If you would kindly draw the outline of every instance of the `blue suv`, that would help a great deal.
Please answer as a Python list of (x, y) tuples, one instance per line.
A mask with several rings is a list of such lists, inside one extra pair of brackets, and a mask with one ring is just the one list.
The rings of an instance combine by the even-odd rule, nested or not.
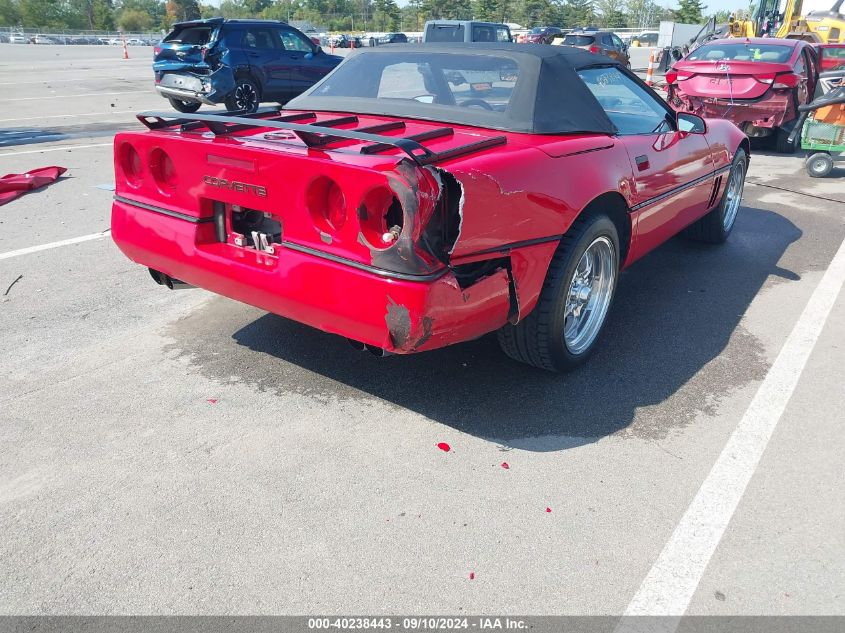
[(175, 24), (172, 31), (154, 49), (155, 88), (178, 112), (195, 113), (202, 104), (215, 105), (223, 102), (228, 110), (254, 112), (262, 101), (275, 101), (283, 104), (306, 90), (338, 65), (344, 58), (327, 54), (299, 30), (281, 22), (258, 20), (232, 20), (214, 18)]

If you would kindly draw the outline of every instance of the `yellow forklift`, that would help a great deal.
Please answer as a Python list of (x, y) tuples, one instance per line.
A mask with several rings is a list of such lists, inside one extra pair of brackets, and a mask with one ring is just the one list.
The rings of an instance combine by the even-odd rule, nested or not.
[(836, 0), (835, 4), (828, 11), (812, 11), (805, 16), (801, 16), (803, 0), (787, 0), (782, 14), (779, 10), (781, 0), (761, 0), (754, 12), (748, 19), (741, 19), (731, 16), (728, 26), (728, 36), (740, 38), (753, 37), (773, 37), (804, 40), (817, 43), (839, 43), (845, 41), (845, 16), (840, 11), (845, 0)]

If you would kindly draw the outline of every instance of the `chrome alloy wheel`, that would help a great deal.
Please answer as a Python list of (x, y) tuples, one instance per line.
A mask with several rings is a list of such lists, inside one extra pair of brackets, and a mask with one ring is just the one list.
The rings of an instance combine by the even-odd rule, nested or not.
[(248, 83), (242, 83), (237, 85), (234, 95), (234, 100), (239, 110), (252, 111), (256, 109), (258, 105), (258, 96), (256, 91), (252, 85)]
[(725, 195), (726, 196), (723, 223), (723, 227), (727, 232), (731, 229), (735, 221), (741, 202), (744, 185), (744, 163), (740, 161), (733, 166)]
[(617, 256), (612, 242), (608, 237), (600, 236), (595, 239), (584, 252), (577, 265), (570, 283), (565, 306), (563, 335), (565, 347), (574, 355), (582, 353), (591, 346), (602, 326), (612, 299), (617, 273)]

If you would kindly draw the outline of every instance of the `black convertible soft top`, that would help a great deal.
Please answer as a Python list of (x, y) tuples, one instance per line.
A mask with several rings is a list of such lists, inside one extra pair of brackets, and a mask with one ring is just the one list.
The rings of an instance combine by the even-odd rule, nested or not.
[[(589, 67), (613, 66), (630, 75), (626, 69), (612, 59), (572, 47), (535, 44), (489, 43), (429, 43), (420, 45), (395, 45), (364, 49), (351, 55), (332, 72), (304, 93), (287, 104), (285, 109), (337, 111), (412, 118), (482, 127), (514, 132), (545, 134), (597, 133), (612, 135), (617, 130), (597, 100), (576, 72)], [(413, 99), (376, 98), (384, 67), (403, 63), (424, 64), (448, 74), (448, 69), (485, 66), (485, 58), (498, 64), (507, 59), (518, 67), (518, 77), (504, 111), (492, 111), (441, 103), (426, 103)]]

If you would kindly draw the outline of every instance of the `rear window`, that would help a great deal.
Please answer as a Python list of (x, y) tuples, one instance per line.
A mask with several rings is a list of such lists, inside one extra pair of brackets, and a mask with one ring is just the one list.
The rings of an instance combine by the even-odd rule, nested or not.
[(203, 45), (208, 43), (211, 39), (213, 28), (209, 26), (191, 26), (183, 28), (178, 28), (165, 37), (164, 42), (173, 43), (177, 43), (193, 45)]
[(482, 25), (474, 25), (472, 28), (473, 42), (506, 42), (510, 41), (509, 33), (507, 29), (501, 27), (497, 27)]
[(464, 25), (435, 25), (429, 25), (425, 38), (427, 42), (464, 42)]
[(564, 36), (563, 41), (563, 45), (572, 46), (588, 46), (594, 43), (595, 39), (593, 36), (577, 35), (570, 35), (572, 34)]
[[(345, 62), (313, 92), (312, 96), (336, 98), (343, 101), (350, 98), (364, 99), (370, 102), (375, 112), (401, 108), (400, 102), (405, 101), (416, 105), (425, 104), (442, 109), (455, 108), (465, 113), (467, 108), (475, 108), (477, 112), (505, 113), (513, 95), (520, 71), (518, 64), (511, 59), (495, 56), (411, 53), (390, 56), (380, 55), (351, 57)], [(394, 102), (396, 106), (386, 106), (390, 102)]]
[(793, 52), (793, 47), (773, 44), (729, 43), (714, 43), (701, 46), (688, 55), (686, 59), (692, 61), (718, 61), (725, 60), (746, 61), (770, 63), (784, 63), (789, 60)]

